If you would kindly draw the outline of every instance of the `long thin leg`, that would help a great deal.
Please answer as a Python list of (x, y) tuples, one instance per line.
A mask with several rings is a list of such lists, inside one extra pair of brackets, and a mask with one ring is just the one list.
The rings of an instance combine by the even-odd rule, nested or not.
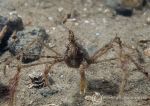
[(119, 46), (119, 54), (118, 55), (120, 62), (123, 75), (122, 74), (122, 79), (119, 90), (119, 96), (121, 96), (121, 98), (124, 94), (124, 90), (127, 83), (128, 73), (128, 63), (129, 61), (127, 57), (123, 48), (123, 45), (121, 40), (120, 39), (119, 37), (117, 40), (116, 38), (116, 42)]
[(120, 38), (119, 37), (115, 37), (114, 39), (109, 42), (109, 43), (105, 45), (94, 53), (92, 57), (91, 55), (91, 59), (90, 57), (92, 63), (96, 61), (97, 59), (105, 54), (112, 48), (113, 48), (113, 44), (114, 42), (118, 43), (120, 40)]
[[(46, 58), (59, 59), (63, 57), (59, 56), (53, 56), (45, 55), (41, 55), (38, 57), (42, 58)], [(30, 55), (33, 56), (37, 56), (39, 55)]]
[(128, 74), (127, 70), (124, 70), (123, 73), (122, 80), (119, 90), (119, 96), (123, 97), (124, 93), (124, 89), (127, 83), (127, 80)]
[(85, 75), (85, 72), (88, 66), (87, 64), (83, 63), (80, 65), (79, 71), (80, 69), (80, 94), (85, 94), (87, 87), (87, 83)]
[(96, 61), (91, 64), (95, 64), (105, 62), (116, 60), (118, 60), (118, 58), (111, 58), (109, 59), (105, 59)]
[(56, 51), (52, 48), (48, 46), (44, 43), (39, 40), (39, 43), (43, 45), (43, 46), (47, 48), (56, 54), (56, 55), (61, 56), (61, 54)]
[(62, 61), (64, 60), (56, 60), (58, 59), (54, 60), (51, 64), (48, 65), (48, 64), (45, 65), (45, 69), (43, 75), (45, 82), (45, 86), (48, 86), (50, 88), (49, 80), (48, 76), (49, 78), (48, 74), (50, 70), (52, 67), (53, 66), (57, 63)]
[(53, 59), (63, 58), (59, 56), (50, 56), (46, 55), (48, 56), (42, 56), (41, 54), (40, 58), (55, 58)]
[(19, 65), (17, 67), (17, 72), (11, 80), (10, 78), (9, 85), (10, 93), (9, 102), (8, 106), (13, 106), (15, 101), (15, 95), (16, 91), (19, 81), (20, 77), (21, 67), (20, 62)]
[(109, 44), (107, 44), (103, 47), (95, 52), (93, 56), (91, 58), (92, 63), (93, 62), (97, 60), (98, 58), (99, 57), (100, 57), (106, 53), (109, 51), (107, 50), (110, 50), (113, 46), (111, 41)]
[(128, 63), (128, 59), (127, 58), (122, 56), (120, 59), (121, 67), (123, 76), (122, 74), (122, 81), (120, 85), (119, 92), (119, 96), (121, 96), (121, 98), (124, 94), (124, 89), (127, 83), (128, 73), (128, 66), (127, 68)]
[(5, 35), (5, 34), (8, 29), (7, 25), (5, 25), (2, 29), (0, 33), (0, 42), (1, 42)]
[(40, 65), (45, 64), (52, 64), (54, 62), (52, 61), (46, 61), (44, 62), (40, 62), (36, 63), (26, 64), (22, 65), (22, 68), (28, 68), (28, 67)]
[(127, 55), (129, 60), (131, 60), (131, 63), (132, 61), (137, 68), (139, 72), (140, 71), (142, 73), (150, 80), (149, 73), (143, 68), (145, 67), (143, 67), (137, 62), (129, 55)]

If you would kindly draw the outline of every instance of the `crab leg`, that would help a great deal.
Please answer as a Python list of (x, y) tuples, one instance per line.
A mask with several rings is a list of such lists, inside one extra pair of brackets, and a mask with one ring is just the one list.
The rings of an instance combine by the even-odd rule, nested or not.
[(0, 43), (4, 37), (6, 32), (7, 32), (8, 28), (6, 24), (2, 29), (0, 33)]
[(123, 49), (123, 45), (121, 40), (119, 39), (121, 38), (117, 39), (116, 43), (119, 45), (119, 55), (118, 53), (119, 57), (119, 58), (121, 65), (122, 73), (123, 71), (122, 79), (119, 90), (119, 96), (121, 96), (121, 98), (124, 94), (124, 89), (127, 83), (128, 73), (128, 66), (127, 68), (128, 62), (129, 62), (127, 57), (126, 54), (124, 54), (125, 51)]
[(13, 106), (15, 101), (15, 94), (19, 81), (20, 77), (21, 67), (20, 62), (19, 65), (17, 67), (17, 72), (11, 80), (10, 78), (9, 85), (10, 93), (10, 97), (8, 106)]
[(82, 63), (79, 68), (80, 72), (80, 94), (85, 94), (87, 87), (87, 83), (85, 75), (85, 72), (88, 66), (87, 64), (83, 63)]
[(128, 54), (128, 59), (132, 61), (131, 62), (135, 63), (134, 64), (141, 73), (143, 73), (150, 81), (149, 73), (143, 68), (145, 67), (143, 67), (137, 62), (129, 55)]
[(93, 63), (94, 62), (99, 58), (97, 57), (100, 57), (107, 53), (113, 46), (113, 43), (116, 42), (118, 44), (120, 42), (120, 38), (119, 37), (115, 37), (114, 39), (109, 42), (109, 43), (105, 45), (101, 48), (95, 52), (91, 58), (91, 62)]
[(50, 47), (48, 46), (44, 43), (39, 40), (39, 43), (43, 45), (43, 46), (47, 48), (56, 54), (56, 55), (60, 56), (62, 55)]
[(45, 68), (43, 76), (45, 80), (45, 86), (48, 86), (50, 88), (49, 84), (50, 85), (49, 83), (48, 74), (50, 70), (52, 67), (53, 66), (57, 63), (60, 62), (64, 61), (62, 60), (56, 60), (58, 59), (54, 60), (51, 64), (48, 65), (47, 63), (45, 66)]
[(113, 47), (113, 46), (111, 42), (110, 43), (101, 48), (102, 49), (97, 50), (91, 58), (92, 62), (96, 61), (98, 57), (100, 57), (106, 53), (109, 52), (107, 51)]
[(122, 74), (122, 81), (120, 85), (119, 92), (119, 96), (121, 96), (121, 98), (124, 94), (124, 89), (127, 83), (128, 73), (128, 66), (127, 68), (128, 62), (128, 58), (125, 57), (127, 56), (121, 56), (120, 59), (121, 67), (123, 76)]

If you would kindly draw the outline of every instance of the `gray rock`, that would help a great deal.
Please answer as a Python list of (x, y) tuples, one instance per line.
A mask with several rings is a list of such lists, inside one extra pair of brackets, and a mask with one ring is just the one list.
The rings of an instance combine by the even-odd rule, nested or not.
[(18, 31), (23, 29), (23, 23), (21, 18), (16, 15), (12, 15), (9, 17), (0, 16), (0, 32), (2, 30), (5, 25), (7, 25), (8, 29), (5, 34), (0, 43), (0, 54), (4, 52), (5, 48), (6, 47), (8, 42), (7, 42), (11, 35), (12, 35), (13, 31)]
[[(9, 39), (9, 51), (14, 55), (16, 55), (21, 56), (22, 54), (22, 62), (26, 63), (31, 62), (35, 60), (39, 59), (39, 57), (41, 53), (43, 47), (42, 46), (38, 41), (44, 42), (48, 37), (48, 35), (46, 33), (45, 29), (44, 29), (40, 27), (35, 27), (33, 28), (29, 27), (27, 28), (23, 31), (18, 31), (16, 34), (16, 39), (14, 40), (13, 38)], [(30, 44), (36, 39), (36, 40), (31, 46)]]
[(60, 91), (56, 90), (52, 90), (51, 88), (51, 90), (48, 88), (43, 88), (39, 90), (40, 94), (45, 97), (51, 96), (58, 93)]

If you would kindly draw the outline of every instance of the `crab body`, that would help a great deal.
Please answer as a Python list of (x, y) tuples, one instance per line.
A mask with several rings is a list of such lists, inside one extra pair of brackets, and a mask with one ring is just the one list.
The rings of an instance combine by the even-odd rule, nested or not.
[(87, 51), (85, 49), (84, 50), (82, 46), (75, 42), (73, 43), (69, 43), (67, 47), (67, 50), (65, 52), (64, 60), (66, 64), (70, 67), (75, 68), (79, 68), (81, 63), (84, 61), (88, 61), (89, 59), (89, 57)]

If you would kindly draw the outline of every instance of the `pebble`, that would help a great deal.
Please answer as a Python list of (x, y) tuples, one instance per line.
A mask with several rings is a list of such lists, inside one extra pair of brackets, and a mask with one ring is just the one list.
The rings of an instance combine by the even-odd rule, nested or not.
[(103, 18), (102, 20), (105, 25), (107, 22), (106, 18)]
[(52, 27), (52, 30), (56, 30), (56, 27)]
[(104, 10), (102, 8), (98, 8), (98, 11), (101, 12)]
[(51, 48), (55, 47), (55, 44), (53, 43), (48, 43), (49, 47)]
[(145, 56), (149, 56), (150, 58), (150, 48), (148, 48), (144, 50), (144, 54)]
[(76, 22), (75, 25), (76, 26), (78, 26), (80, 24)]
[(83, 8), (83, 11), (87, 11), (87, 8)]
[(65, 76), (61, 75), (60, 74), (60, 78), (63, 78)]
[(111, 11), (109, 9), (105, 9), (104, 12), (105, 13), (107, 13)]
[(95, 35), (98, 36), (101, 34), (97, 32), (96, 33)]
[(146, 22), (149, 26), (150, 24), (150, 18), (149, 16), (146, 20)]
[(48, 20), (52, 21), (53, 19), (53, 17), (48, 17)]
[(87, 23), (91, 23), (87, 20), (85, 20), (84, 23), (89, 24)]
[(47, 28), (46, 33), (49, 33), (51, 31), (48, 29)]
[(59, 7), (58, 10), (58, 12), (61, 12), (65, 9), (63, 7)]
[(27, 7), (28, 5), (28, 3), (25, 3), (24, 6)]

